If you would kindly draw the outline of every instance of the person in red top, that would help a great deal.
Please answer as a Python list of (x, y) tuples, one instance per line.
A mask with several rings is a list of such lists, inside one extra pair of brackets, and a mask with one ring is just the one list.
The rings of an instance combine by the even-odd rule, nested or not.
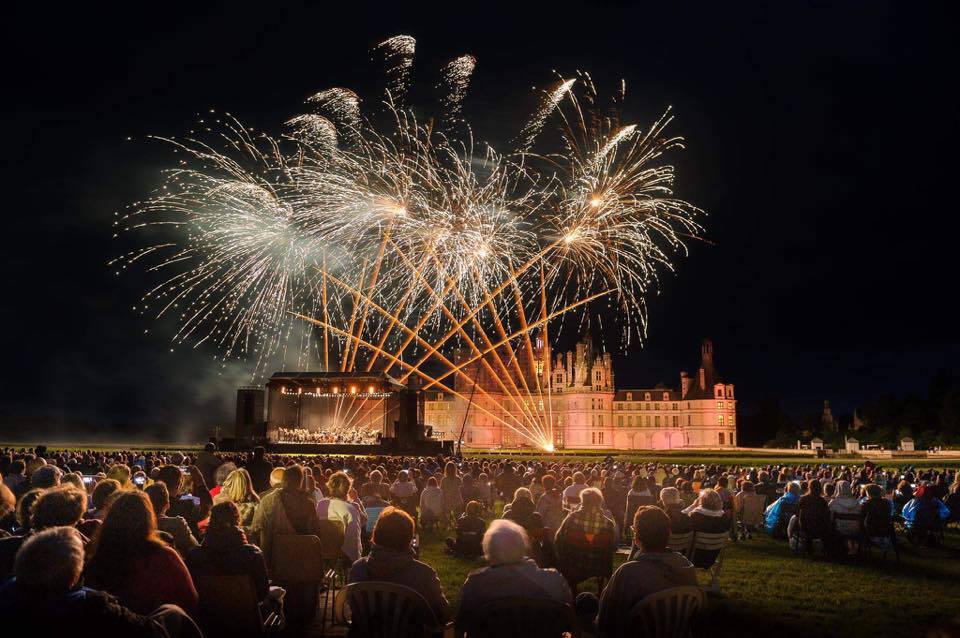
[(90, 586), (106, 591), (120, 599), (124, 605), (139, 613), (149, 613), (163, 604), (176, 604), (192, 616), (197, 608), (198, 596), (189, 572), (178, 553), (161, 541), (157, 533), (156, 518), (150, 500), (142, 491), (125, 492), (113, 502), (91, 545), (85, 572), (85, 582)]

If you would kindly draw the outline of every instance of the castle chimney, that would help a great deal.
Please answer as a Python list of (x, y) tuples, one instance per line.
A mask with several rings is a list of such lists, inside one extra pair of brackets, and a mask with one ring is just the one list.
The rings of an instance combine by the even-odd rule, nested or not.
[(713, 345), (711, 339), (704, 339), (701, 346), (702, 362), (702, 367), (709, 369), (713, 367)]

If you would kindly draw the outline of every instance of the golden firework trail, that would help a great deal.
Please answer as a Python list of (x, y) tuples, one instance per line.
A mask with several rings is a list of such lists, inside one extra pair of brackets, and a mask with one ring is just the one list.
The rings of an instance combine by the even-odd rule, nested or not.
[[(463, 400), (479, 395), (475, 410), (535, 445), (552, 450), (554, 438), (549, 341), (566, 322), (589, 323), (601, 303), (616, 310), (624, 344), (646, 333), (646, 295), (657, 286), (658, 277), (701, 231), (698, 208), (673, 196), (675, 172), (665, 157), (684, 142), (665, 133), (672, 118), (669, 110), (649, 127), (621, 121), (624, 86), (605, 107), (588, 73), (559, 79), (541, 93), (539, 106), (520, 129), (512, 149), (506, 152), (478, 143), (460, 113), (478, 60), (462, 54), (443, 67), (434, 86), (442, 91), (439, 113), (421, 120), (405, 105), (416, 48), (415, 39), (401, 34), (374, 46), (371, 57), (384, 65), (385, 91), (368, 113), (356, 92), (345, 88), (326, 88), (305, 100), (310, 111), (289, 118), (280, 137), (248, 129), (230, 114), (209, 113), (183, 138), (162, 138), (180, 158), (156, 193), (116, 216), (116, 233), (145, 232), (150, 244), (109, 262), (118, 273), (138, 263), (159, 278), (135, 307), (143, 313), (176, 318), (175, 344), (215, 343), (219, 356), (253, 361), (256, 373), (293, 352), (300, 366), (321, 365), (325, 370), (397, 372), (401, 381), (447, 392)], [(361, 423), (367, 399), (345, 398), (336, 405), (340, 427)]]

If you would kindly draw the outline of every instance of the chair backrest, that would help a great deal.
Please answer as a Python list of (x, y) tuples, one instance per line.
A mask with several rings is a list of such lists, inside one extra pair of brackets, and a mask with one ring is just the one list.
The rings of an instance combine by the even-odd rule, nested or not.
[(349, 584), (339, 592), (334, 604), (334, 616), (337, 622), (350, 626), (350, 635), (368, 638), (419, 638), (442, 628), (436, 617), (421, 594), (411, 588), (393, 583), (377, 581), (363, 581)]
[(579, 623), (573, 608), (569, 605), (556, 600), (514, 597), (507, 597), (487, 603), (464, 617), (462, 623), (458, 619), (458, 628), (465, 631), (467, 638), (560, 638), (565, 632), (574, 638), (580, 635)]
[(695, 532), (690, 557), (695, 566), (699, 568), (708, 569), (713, 566), (729, 539), (729, 531), (715, 533)]
[(766, 504), (766, 500), (764, 496), (755, 493), (751, 494), (747, 493), (742, 497), (742, 508), (741, 519), (745, 525), (762, 526), (764, 522), (764, 512)]
[(859, 534), (862, 530), (862, 518), (860, 514), (850, 513), (833, 513), (833, 526), (835, 530), (842, 531), (848, 535), (850, 531), (854, 531), (855, 534)]
[(343, 523), (339, 520), (325, 519), (321, 519), (319, 529), (319, 537), (322, 544), (323, 558), (328, 560), (339, 558), (342, 553), (342, 548), (344, 543), (345, 531)]
[(648, 596), (639, 601), (630, 612), (629, 622), (620, 625), (624, 632), (620, 637), (635, 636), (644, 636), (650, 638), (686, 638), (691, 635), (691, 624), (704, 605), (705, 597), (702, 588), (691, 586), (666, 589)]
[(324, 577), (322, 562), (324, 553), (321, 539), (314, 535), (290, 535), (276, 535), (273, 540), (271, 575), (273, 579), (283, 583), (304, 582), (321, 582)]
[(689, 557), (695, 533), (691, 532), (676, 534), (671, 534), (668, 541), (668, 548), (672, 551), (680, 553)]
[(194, 575), (194, 581), (199, 597), (198, 621), (208, 635), (257, 635), (261, 633), (262, 621), (259, 610), (259, 603), (252, 578), (248, 574), (236, 575), (223, 575), (200, 572)]

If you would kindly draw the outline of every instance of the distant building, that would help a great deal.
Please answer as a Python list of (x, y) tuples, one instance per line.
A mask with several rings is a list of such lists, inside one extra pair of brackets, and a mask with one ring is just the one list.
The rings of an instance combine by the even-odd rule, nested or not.
[(832, 414), (829, 401), (825, 400), (823, 410), (821, 417), (821, 428), (823, 432), (835, 432), (839, 429), (837, 421)]
[[(611, 354), (596, 352), (589, 337), (577, 344), (573, 351), (551, 355), (550, 348), (538, 338), (528, 352), (521, 347), (513, 360), (505, 353), (471, 362), (466, 352), (458, 353), (456, 363), (465, 365), (463, 375), (457, 375), (455, 394), (427, 390), (424, 405), (425, 425), (433, 426), (434, 436), (456, 440), (463, 430), (463, 444), (472, 447), (514, 447), (520, 444), (535, 445), (509, 425), (537, 422), (546, 437), (552, 432), (552, 444), (557, 448), (674, 449), (736, 446), (736, 402), (733, 384), (724, 382), (714, 367), (712, 341), (702, 341), (700, 365), (694, 377), (681, 371), (678, 387), (616, 388)], [(511, 373), (495, 374), (507, 367)]]

